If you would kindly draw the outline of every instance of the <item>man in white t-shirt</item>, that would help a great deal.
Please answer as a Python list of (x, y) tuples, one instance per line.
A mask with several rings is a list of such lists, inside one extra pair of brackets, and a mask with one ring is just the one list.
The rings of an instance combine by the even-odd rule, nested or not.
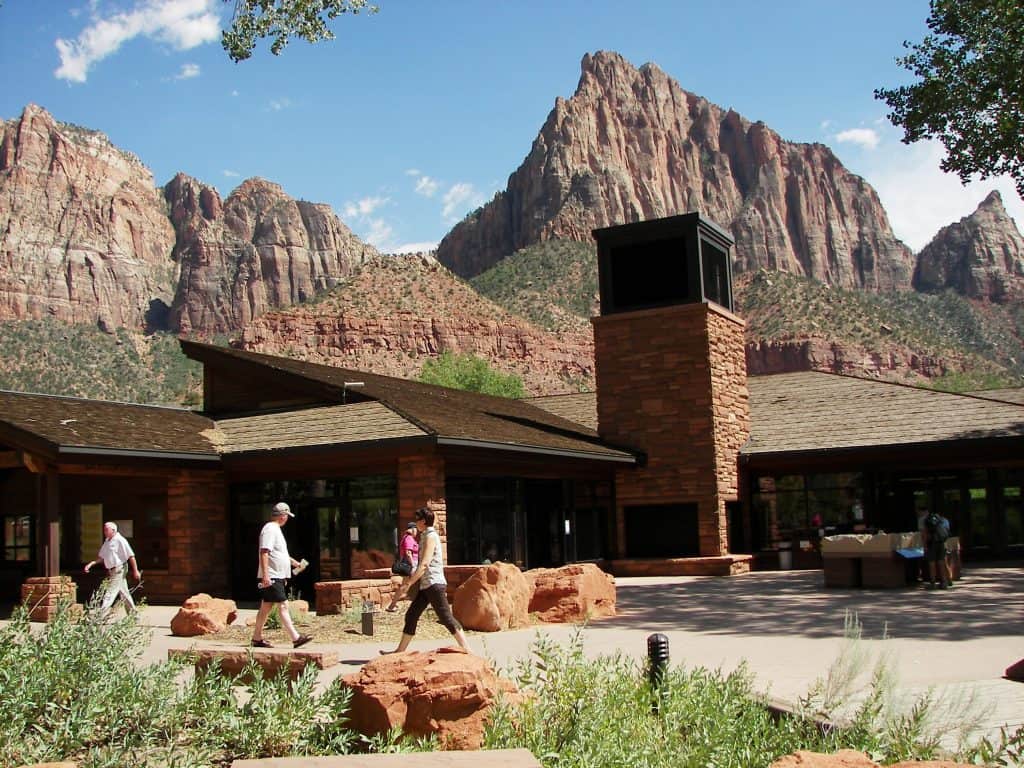
[(282, 528), (289, 519), (295, 517), (287, 503), (279, 502), (273, 507), (271, 520), (261, 530), (259, 542), (259, 563), (258, 574), (261, 603), (256, 620), (251, 645), (258, 648), (269, 648), (274, 646), (262, 637), (264, 625), (273, 607), (277, 605), (282, 626), (291, 638), (294, 648), (298, 648), (311, 641), (313, 637), (299, 634), (293, 624), (288, 607), (286, 591), (287, 580), (291, 577), (293, 567), (298, 567), (300, 563), (290, 557)]
[(137, 582), (141, 581), (141, 573), (138, 569), (134, 551), (126, 539), (118, 531), (117, 525), (113, 522), (106, 522), (103, 527), (104, 541), (98, 553), (97, 559), (85, 564), (84, 572), (88, 573), (93, 565), (102, 562), (107, 572), (106, 588), (100, 607), (102, 617), (106, 615), (118, 597), (122, 598), (126, 613), (130, 615), (136, 611), (134, 600), (127, 585), (126, 568), (130, 567), (133, 579)]

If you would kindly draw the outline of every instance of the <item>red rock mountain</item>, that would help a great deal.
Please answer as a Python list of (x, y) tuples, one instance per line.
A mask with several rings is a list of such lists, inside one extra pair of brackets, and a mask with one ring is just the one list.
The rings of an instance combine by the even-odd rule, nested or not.
[(179, 173), (164, 189), (177, 239), (172, 258), (180, 264), (181, 277), (171, 310), (171, 326), (183, 332), (222, 333), (238, 332), (266, 311), (305, 302), (334, 286), (367, 258), (378, 252), (358, 239), (326, 205), (292, 200), (279, 185), (256, 178), (241, 183), (223, 202), (215, 189)]
[(314, 362), (408, 378), (417, 377), (425, 361), (442, 352), (467, 353), (489, 360), (497, 369), (518, 375), (531, 395), (593, 387), (593, 337), (589, 328), (553, 334), (538, 328), (485, 299), (428, 255), (382, 256), (367, 261), (319, 301), (265, 314), (246, 327), (238, 346), (251, 351), (286, 355)]
[(913, 280), (915, 289), (925, 292), (953, 289), (971, 298), (1001, 303), (1021, 300), (1024, 296), (1024, 239), (1005, 209), (1000, 194), (993, 190), (971, 215), (942, 229), (919, 254)]
[(755, 123), (685, 90), (652, 63), (637, 69), (615, 53), (601, 52), (583, 57), (581, 78), (575, 94), (568, 100), (558, 99), (522, 165), (510, 177), (506, 191), (454, 228), (439, 245), (437, 259), (462, 276), (475, 276), (518, 249), (544, 240), (560, 238), (589, 242), (592, 228), (699, 210), (734, 234), (737, 272), (762, 267), (810, 277), (839, 287), (885, 290), (909, 287), (913, 268), (912, 252), (894, 236), (876, 193), (863, 179), (847, 171), (827, 146), (786, 142), (761, 122)]
[(96, 324), (109, 330), (120, 327), (143, 328), (151, 308), (169, 305), (177, 284), (177, 266), (169, 256), (176, 240), (163, 201), (154, 186), (152, 176), (138, 158), (113, 146), (102, 134), (59, 122), (39, 107), (30, 104), (19, 119), (0, 122), (0, 320), (52, 317), (65, 322)]

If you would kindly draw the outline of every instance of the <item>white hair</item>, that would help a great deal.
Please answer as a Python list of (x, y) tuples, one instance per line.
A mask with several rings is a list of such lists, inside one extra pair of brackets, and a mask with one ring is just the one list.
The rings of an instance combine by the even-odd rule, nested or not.
[(117, 532), (118, 528), (117, 524), (115, 522), (109, 521), (104, 523), (104, 527), (108, 527)]

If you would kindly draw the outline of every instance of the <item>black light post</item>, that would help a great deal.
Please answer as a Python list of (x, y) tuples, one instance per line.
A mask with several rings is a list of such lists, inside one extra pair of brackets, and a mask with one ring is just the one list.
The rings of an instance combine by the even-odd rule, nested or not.
[(665, 674), (667, 670), (669, 659), (669, 642), (666, 635), (659, 633), (648, 635), (647, 641), (648, 657), (648, 673), (652, 694), (652, 714), (658, 714), (660, 710), (660, 700)]

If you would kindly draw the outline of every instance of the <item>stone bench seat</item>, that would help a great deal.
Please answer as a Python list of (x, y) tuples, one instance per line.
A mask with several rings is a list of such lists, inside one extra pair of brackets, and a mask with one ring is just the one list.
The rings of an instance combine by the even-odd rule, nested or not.
[(184, 658), (193, 660), (197, 671), (219, 664), (223, 672), (230, 675), (239, 675), (249, 662), (250, 656), (263, 671), (264, 678), (273, 678), (283, 668), (291, 679), (296, 679), (306, 666), (314, 666), (321, 670), (334, 666), (339, 662), (336, 652), (301, 649), (295, 650), (284, 647), (278, 649), (239, 648), (235, 649), (198, 648), (188, 649), (168, 649), (168, 660)]

